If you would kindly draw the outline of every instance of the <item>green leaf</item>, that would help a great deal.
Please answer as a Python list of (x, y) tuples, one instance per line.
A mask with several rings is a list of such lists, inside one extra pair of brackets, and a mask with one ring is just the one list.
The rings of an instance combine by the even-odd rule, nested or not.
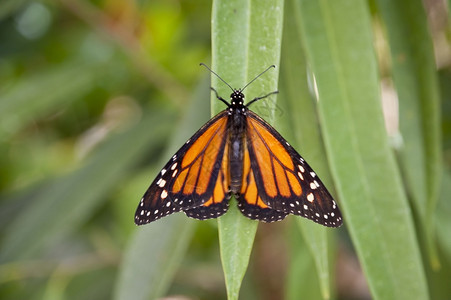
[(450, 278), (451, 274), (451, 218), (448, 217), (451, 215), (451, 203), (449, 200), (449, 196), (451, 193), (451, 174), (449, 172), (443, 172), (443, 184), (442, 184), (440, 196), (436, 213), (437, 241), (439, 246), (441, 257), (441, 262), (442, 262), (440, 270), (433, 270), (428, 273), (431, 292), (431, 299), (446, 299), (451, 293), (451, 287), (449, 284), (448, 278)]
[(34, 119), (41, 117), (46, 113), (55, 112), (59, 109), (66, 107), (71, 102), (80, 98), (92, 88), (96, 78), (106, 69), (97, 64), (70, 63), (22, 79), (16, 84), (12, 84), (0, 91), (0, 129), (3, 136), (10, 136)]
[(447, 3), (448, 11), (447, 9), (448, 13), (448, 28), (451, 24), (451, 22), (450, 24), (449, 19), (451, 19), (451, 10), (449, 9), (451, 6), (451, 0), (448, 0)]
[(253, 243), (257, 228), (258, 222), (244, 217), (236, 207), (237, 203), (233, 198), (230, 202), (230, 207), (228, 212), (223, 216), (218, 219), (219, 238), (222, 264), (225, 276), (228, 299), (238, 299), (240, 287), (249, 262), (249, 259)]
[(429, 32), (427, 20), (422, 1), (416, 0), (403, 3), (403, 1), (378, 0), (379, 9), (387, 31), (391, 53), (393, 78), (399, 101), (399, 125), (403, 143), (400, 150), (399, 157), (405, 178), (415, 210), (421, 224), (419, 227), (426, 241), (429, 258), (433, 267), (438, 268), (439, 264), (435, 246), (433, 217), (439, 192), (442, 161), (441, 156), (441, 146), (438, 78), (437, 78), (433, 47)]
[(365, 2), (340, 0), (332, 1), (313, 1), (299, 0), (304, 42), (308, 59), (317, 83), (319, 102), (319, 113), (327, 152), (344, 216), (344, 221), (349, 230), (374, 299), (428, 299), (428, 290), (411, 214), (394, 157), (387, 140), (379, 96), (378, 70), (374, 51), (369, 12)]
[[(283, 1), (279, 0), (252, 1), (232, 0), (215, 0), (213, 4), (212, 27), (212, 68), (216, 72), (233, 87), (238, 88), (243, 86), (270, 65), (279, 63), (280, 53), (283, 12)], [(220, 238), (221, 254), (227, 289), (228, 299), (237, 299), (242, 280), (246, 271), (253, 241), (258, 223), (247, 220), (239, 213), (233, 200), (229, 212), (218, 220)], [(278, 75), (277, 71), (270, 71), (260, 78), (246, 89), (248, 100), (276, 90)], [(269, 116), (264, 117), (270, 122), (274, 120), (275, 96), (252, 106), (258, 113), (263, 105), (268, 108)], [(212, 77), (212, 84), (223, 97), (232, 93), (227, 87), (216, 78)], [(212, 105), (213, 113), (223, 109), (219, 101), (212, 96)]]
[(115, 287), (115, 299), (156, 299), (164, 295), (180, 262), (184, 255), (192, 235), (194, 227), (194, 222), (187, 220), (185, 215), (178, 214), (164, 219), (147, 226), (143, 226), (137, 229), (124, 255), (123, 261), (120, 268), (118, 281)]
[[(154, 299), (162, 296), (166, 291), (179, 263), (183, 257), (193, 232), (196, 221), (187, 220), (186, 216), (181, 213), (176, 216), (171, 216), (154, 223), (143, 226), (136, 230), (129, 243), (128, 248), (125, 253), (125, 259), (121, 265), (115, 291), (115, 299)], [(194, 95), (194, 100), (187, 108), (186, 113), (178, 125), (177, 129), (165, 160), (171, 157), (181, 144), (189, 138), (208, 118), (208, 107), (206, 98), (208, 86), (205, 82), (198, 87)]]
[[(315, 258), (316, 254), (312, 253), (309, 246), (310, 241), (305, 241), (299, 238), (299, 232), (297, 224), (291, 221), (291, 226), (289, 233), (286, 237), (288, 241), (290, 256), (290, 262), (288, 266), (288, 270), (286, 282), (286, 300), (311, 299), (318, 299), (325, 298), (322, 286), (321, 288), (318, 271), (318, 267), (315, 262)], [(311, 223), (317, 227), (319, 226)]]
[[(49, 186), (36, 194), (31, 193), (26, 205), (6, 229), (2, 242), (4, 246), (0, 252), (0, 261), (8, 261), (32, 257), (45, 247), (52, 245), (74, 231), (90, 217), (96, 209), (107, 199), (106, 195), (114, 188), (118, 181), (126, 175), (127, 170), (155, 145), (167, 134), (168, 122), (168, 114), (159, 112), (148, 115), (139, 123), (128, 130), (113, 137), (99, 149), (86, 166), (66, 176), (57, 179)], [(149, 134), (148, 128), (153, 128), (153, 134)]]
[[(285, 10), (280, 82), (279, 110), (277, 110), (277, 124), (280, 132), (301, 154), (313, 168), (332, 193), (333, 186), (328, 168), (326, 154), (322, 142), (315, 102), (309, 91), (306, 68), (307, 69), (301, 37), (299, 3), (292, 1), (288, 1)], [(297, 222), (310, 253), (304, 253), (314, 264), (317, 284), (305, 286), (302, 290), (315, 288), (319, 285), (323, 300), (330, 298), (330, 266), (328, 250), (333, 251), (329, 242), (327, 232), (333, 233), (333, 229), (323, 227), (310, 221), (297, 217)], [(310, 277), (310, 282), (314, 281), (311, 273), (304, 273), (302, 277)], [(296, 296), (299, 298), (304, 296), (305, 291)], [(299, 276), (299, 271), (290, 273)], [(295, 260), (301, 260), (297, 254)], [(311, 272), (307, 267), (306, 272)], [(292, 293), (297, 290), (293, 289)]]
[(28, 2), (32, 2), (29, 0), (4, 0), (0, 2), (0, 21), (14, 13), (21, 8)]

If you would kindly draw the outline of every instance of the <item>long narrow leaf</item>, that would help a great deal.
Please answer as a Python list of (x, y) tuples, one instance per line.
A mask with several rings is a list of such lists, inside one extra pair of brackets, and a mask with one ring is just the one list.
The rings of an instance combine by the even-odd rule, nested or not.
[(286, 282), (286, 299), (290, 300), (307, 299), (319, 299), (324, 298), (323, 288), (319, 285), (324, 281), (318, 279), (319, 274), (317, 274), (318, 267), (315, 263), (315, 254), (310, 251), (308, 243), (299, 238), (298, 230), (293, 227), (287, 236), (289, 243), (289, 249), (291, 253), (290, 258), (290, 262)]
[[(165, 134), (167, 114), (153, 114), (131, 129), (113, 138), (98, 151), (87, 166), (68, 175), (55, 180), (53, 184), (37, 195), (31, 194), (27, 204), (5, 231), (5, 236), (2, 242), (3, 246), (0, 252), (0, 261), (8, 261), (32, 257), (45, 247), (53, 244), (75, 230), (92, 215), (96, 208), (104, 202), (106, 194), (110, 192), (118, 180), (125, 175), (127, 170), (147, 151), (149, 146)], [(154, 134), (149, 136), (148, 131), (150, 127), (154, 127)], [(116, 157), (121, 157), (120, 161)]]
[[(114, 295), (116, 299), (154, 299), (162, 296), (166, 291), (179, 263), (183, 257), (193, 232), (196, 221), (189, 220), (180, 212), (177, 216), (171, 216), (154, 223), (143, 226), (135, 231), (125, 253), (125, 258), (121, 265)], [(188, 108), (186, 114), (179, 124), (166, 158), (171, 157), (173, 152), (197, 130), (208, 117), (208, 102), (205, 96), (209, 87), (203, 83), (194, 94), (194, 100)]]
[(124, 260), (121, 267), (115, 293), (115, 299), (137, 299), (135, 300), (155, 299), (162, 296), (165, 292), (174, 274), (176, 269), (184, 254), (194, 228), (193, 223), (186, 220), (186, 216), (180, 214), (169, 217), (147, 226), (140, 227), (134, 235), (128, 248), (125, 253)]
[(317, 82), (319, 98), (319, 110), (326, 147), (344, 215), (345, 223), (349, 230), (373, 295), (374, 299), (428, 299), (428, 291), (410, 210), (393, 154), (389, 147), (385, 130), (379, 96), (379, 84), (368, 8), (360, 1), (312, 1), (300, 0), (300, 9), (307, 55)]
[[(270, 1), (215, 0), (213, 4), (212, 29), (212, 65), (214, 70), (235, 88), (243, 87), (250, 80), (270, 65), (279, 63), (280, 57), (280, 51), (283, 10), (283, 0)], [(229, 212), (218, 220), (221, 251), (221, 256), (229, 299), (237, 299), (242, 280), (246, 271), (253, 242), (258, 223), (244, 218), (238, 211), (232, 200)], [(268, 73), (246, 89), (247, 97), (251, 99), (276, 90), (278, 75), (278, 71)], [(232, 92), (217, 79), (213, 77), (213, 85), (224, 98)], [(271, 123), (275, 105), (274, 98), (264, 102), (269, 108), (268, 112)], [(213, 112), (219, 111), (219, 102), (214, 98), (212, 102)], [(260, 103), (252, 108), (258, 109)]]
[(427, 20), (422, 1), (417, 0), (409, 1), (407, 6), (399, 1), (378, 0), (382, 18), (386, 26), (393, 65), (392, 69), (394, 83), (398, 94), (400, 114), (400, 130), (404, 141), (399, 155), (404, 175), (412, 197), (415, 209), (421, 223), (420, 228), (426, 241), (429, 258), (434, 268), (438, 267), (438, 262), (434, 238), (433, 216), (438, 196), (441, 172), (441, 147), (439, 101), (438, 81), (435, 69), (434, 53), (431, 39), (429, 35)]
[[(299, 9), (296, 1), (289, 1), (286, 5), (284, 23), (284, 32), (281, 63), (280, 94), (279, 108), (276, 112), (277, 125), (284, 125), (285, 129), (278, 130), (305, 158), (329, 189), (332, 189), (332, 181), (329, 175), (326, 156), (323, 145), (318, 124), (319, 122), (313, 98), (309, 90), (307, 75), (307, 67), (302, 46)], [(330, 247), (326, 232), (334, 230), (320, 226), (310, 221), (297, 217), (298, 224), (310, 254), (304, 253), (309, 259), (313, 259), (317, 277), (313, 279), (310, 273), (302, 274), (301, 278), (309, 277), (310, 283), (315, 280), (319, 283), (322, 298), (326, 299), (330, 298), (330, 280), (328, 247)], [(306, 289), (315, 289), (319, 284), (310, 284), (303, 287), (304, 291), (298, 297), (304, 296)], [(290, 275), (300, 276), (299, 271), (291, 271)], [(294, 297), (293, 293), (297, 290), (293, 288), (291, 297)], [(295, 255), (296, 261), (302, 259)], [(307, 272), (311, 269), (307, 268)]]

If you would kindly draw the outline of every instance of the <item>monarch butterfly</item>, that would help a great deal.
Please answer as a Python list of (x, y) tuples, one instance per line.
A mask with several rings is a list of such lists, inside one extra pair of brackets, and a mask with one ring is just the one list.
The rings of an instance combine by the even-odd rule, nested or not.
[(241, 89), (234, 89), (217, 74), (205, 65), (201, 64), (228, 86), (232, 91), (230, 103), (218, 95), (215, 89), (211, 88), (218, 100), (222, 101), (227, 107), (204, 125), (185, 143), (163, 168), (142, 197), (135, 214), (135, 224), (143, 225), (173, 213), (183, 211), (187, 216), (201, 220), (220, 217), (228, 210), (229, 202), (232, 195), (236, 197), (240, 212), (248, 218), (265, 222), (282, 221), (289, 213), (301, 216), (328, 227), (339, 227), (342, 223), (341, 213), (336, 203), (317, 175), (306, 162), (275, 129), (248, 108), (253, 103), (278, 92), (273, 92), (261, 97), (255, 98), (245, 105), (243, 92), (245, 88), (275, 65), (270, 66)]

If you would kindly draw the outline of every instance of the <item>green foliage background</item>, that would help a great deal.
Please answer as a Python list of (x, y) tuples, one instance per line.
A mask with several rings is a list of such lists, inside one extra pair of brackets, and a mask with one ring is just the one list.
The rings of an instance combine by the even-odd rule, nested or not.
[[(451, 178), (449, 173), (451, 138), (451, 63), (449, 1), (267, 0), (164, 1), (4, 0), (0, 2), (0, 290), (3, 299), (151, 299), (179, 294), (187, 299), (335, 299), (447, 299), (451, 293), (449, 282), (451, 275)], [(223, 218), (201, 222), (189, 219), (180, 213), (138, 229), (133, 223), (133, 215), (140, 198), (165, 161), (212, 115), (224, 107), (211, 96), (209, 74), (197, 64), (205, 62), (234, 87), (241, 87), (270, 64), (277, 64), (276, 70), (268, 72), (245, 91), (248, 99), (279, 89), (280, 95), (261, 101), (251, 108), (271, 123), (307, 158), (337, 199), (344, 214), (344, 227), (329, 230), (295, 216), (274, 224), (260, 224), (242, 217), (233, 206)], [(231, 92), (214, 77), (211, 84), (225, 97)]]

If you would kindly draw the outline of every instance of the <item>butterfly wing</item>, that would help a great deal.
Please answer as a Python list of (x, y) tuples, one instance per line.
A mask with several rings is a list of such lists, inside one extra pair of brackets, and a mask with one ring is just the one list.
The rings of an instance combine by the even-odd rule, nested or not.
[(258, 220), (265, 222), (272, 222), (284, 219), (288, 214), (288, 212), (275, 210), (269, 207), (262, 199), (259, 192), (259, 187), (257, 185), (253, 169), (251, 167), (251, 160), (247, 145), (247, 140), (244, 141), (243, 172), (242, 184), (239, 197), (238, 198), (238, 206), (243, 215), (251, 219)]
[(135, 214), (135, 224), (142, 225), (151, 222), (172, 213), (183, 211), (190, 217), (201, 219), (205, 219), (217, 217), (227, 211), (228, 204), (225, 200), (230, 198), (229, 185), (229, 178), (227, 165), (228, 133), (227, 129), (229, 120), (227, 112), (223, 111), (214, 117), (208, 122), (186, 142), (164, 167), (145, 193), (140, 202)]
[(224, 151), (222, 155), (222, 160), (218, 160), (217, 164), (221, 167), (214, 171), (217, 173), (216, 179), (213, 190), (207, 201), (205, 201), (202, 205), (192, 208), (188, 209), (184, 211), (187, 216), (197, 219), (202, 220), (213, 218), (216, 218), (222, 215), (228, 210), (229, 202), (228, 200), (231, 198), (230, 186), (229, 161), (228, 153), (229, 149), (228, 142), (228, 138), (224, 147)]
[[(246, 121), (246, 135), (247, 151), (249, 156), (250, 168), (249, 173), (256, 184), (250, 183), (248, 189), (258, 191), (257, 198), (257, 206), (266, 209), (265, 205), (277, 212), (278, 216), (289, 213), (301, 216), (328, 227), (339, 227), (342, 223), (342, 216), (335, 201), (316, 174), (307, 163), (283, 138), (279, 133), (255, 113), (248, 111)], [(243, 198), (245, 205), (249, 205), (256, 192), (246, 193)], [(254, 213), (253, 216), (257, 219), (268, 222), (274, 220), (262, 218)]]

